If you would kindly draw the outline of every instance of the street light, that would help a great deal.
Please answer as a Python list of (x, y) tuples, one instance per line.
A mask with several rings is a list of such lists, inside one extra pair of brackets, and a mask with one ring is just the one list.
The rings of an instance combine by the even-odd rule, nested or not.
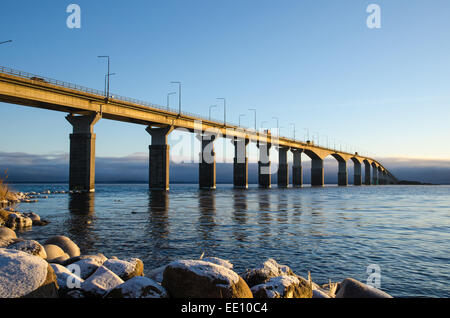
[(224, 125), (226, 125), (226, 99), (224, 98), (217, 98), (217, 100), (223, 100), (224, 110)]
[(179, 116), (181, 116), (181, 84), (182, 86), (181, 82), (177, 81), (173, 81), (170, 83), (174, 84), (178, 84), (179, 88), (179, 93), (178, 91), (179, 99)]
[(110, 74), (105, 74), (105, 93), (107, 89), (107, 81), (108, 75), (111, 76), (116, 75), (116, 73), (108, 73)]
[(319, 132), (315, 132), (313, 133), (317, 135), (317, 145), (320, 146), (320, 136)]
[(3, 44), (12, 42), (12, 40), (8, 40), (6, 41), (0, 42), (0, 44)]
[(178, 94), (175, 92), (171, 92), (167, 94), (167, 107), (168, 111), (169, 109), (170, 96), (173, 95)]
[(241, 125), (241, 117), (245, 116), (245, 114), (240, 114), (239, 117), (239, 126), (238, 124), (239, 128)]
[(104, 56), (98, 56), (98, 58), (107, 58), (107, 75), (106, 75), (108, 80), (107, 83), (106, 95), (106, 99), (109, 99), (109, 95), (110, 81), (110, 56), (106, 56), (106, 55)]
[(257, 129), (257, 119), (256, 114), (257, 110), (255, 109), (249, 109), (249, 111), (254, 111), (254, 128), (256, 132)]
[(211, 105), (209, 108), (209, 119), (211, 122), (211, 112), (212, 108), (216, 108), (218, 106), (216, 105)]
[(306, 137), (307, 141), (310, 141), (310, 137), (309, 130), (308, 128), (304, 128), (305, 132), (306, 130), (307, 136), (306, 134), (307, 139)]
[(293, 138), (295, 141), (296, 136), (295, 123), (292, 123), (289, 125), (293, 126)]

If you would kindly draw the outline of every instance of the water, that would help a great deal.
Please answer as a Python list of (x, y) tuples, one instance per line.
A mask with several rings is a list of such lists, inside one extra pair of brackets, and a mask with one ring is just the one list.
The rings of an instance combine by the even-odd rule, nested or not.
[[(85, 195), (56, 194), (32, 204), (21, 203), (19, 211), (33, 211), (52, 222), (44, 227), (35, 227), (30, 231), (19, 233), (21, 237), (42, 241), (53, 235), (66, 235), (77, 243), (84, 254), (101, 252), (109, 257), (137, 257), (143, 260), (147, 270), (161, 266), (175, 259), (198, 258), (204, 251), (206, 256), (215, 256), (230, 260), (238, 273), (256, 266), (269, 257), (289, 266), (298, 274), (304, 276), (310, 271), (314, 281), (321, 283), (352, 277), (364, 282), (368, 279), (367, 266), (375, 264), (381, 268), (381, 289), (397, 297), (450, 297), (450, 258), (449, 253), (450, 231), (450, 186), (414, 186), (338, 187), (261, 190), (255, 187), (246, 190), (234, 190), (231, 185), (218, 185), (217, 191), (199, 191), (196, 185), (173, 185), (169, 194), (149, 193), (147, 184), (106, 185), (98, 184), (95, 194)], [(22, 191), (67, 190), (67, 185), (38, 185), (14, 185), (15, 189)]]

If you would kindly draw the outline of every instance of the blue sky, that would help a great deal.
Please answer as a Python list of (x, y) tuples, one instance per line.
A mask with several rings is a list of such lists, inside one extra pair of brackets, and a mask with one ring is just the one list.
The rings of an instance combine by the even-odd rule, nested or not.
[[(209, 105), (220, 104), (216, 97), (227, 97), (228, 120), (238, 123), (239, 114), (247, 114), (241, 121), (248, 126), (253, 126), (253, 115), (247, 108), (258, 108), (258, 123), (268, 121), (267, 125), (276, 126), (273, 116), (278, 116), (283, 135), (292, 136), (291, 123), (296, 123), (297, 137), (303, 138), (307, 127), (311, 133), (319, 132), (322, 144), (328, 135), (331, 146), (334, 139), (365, 149), (376, 157), (393, 157), (450, 159), (449, 139), (450, 97), (449, 83), (450, 65), (450, 2), (444, 0), (422, 1), (413, 0), (373, 1), (228, 0), (100, 1), (31, 1), (17, 0), (0, 3), (0, 41), (12, 39), (13, 43), (0, 45), (1, 65), (102, 90), (107, 65), (97, 55), (110, 55), (112, 64), (111, 92), (165, 105), (167, 93), (178, 89), (169, 81), (183, 81), (183, 110), (208, 116)], [(9, 136), (0, 140), (0, 151), (36, 154), (68, 153), (71, 128), (60, 113), (0, 103), (0, 120), (3, 134)], [(121, 157), (140, 152), (147, 153), (150, 139), (142, 126), (103, 120), (96, 125), (98, 156)], [(71, 2), (81, 6), (81, 30), (68, 29), (66, 8)], [(366, 8), (371, 2), (381, 6), (381, 29), (368, 29)], [(222, 119), (222, 108), (213, 110), (213, 118)], [(219, 157), (223, 148), (219, 142), (216, 147)], [(177, 98), (173, 97), (172, 106), (177, 108)], [(232, 152), (231, 143), (227, 152)]]

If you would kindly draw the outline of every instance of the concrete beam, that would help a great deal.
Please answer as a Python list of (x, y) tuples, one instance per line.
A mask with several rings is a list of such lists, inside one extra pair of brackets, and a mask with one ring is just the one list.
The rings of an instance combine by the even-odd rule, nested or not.
[(279, 156), (279, 160), (277, 176), (277, 181), (278, 187), (283, 188), (287, 188), (289, 185), (289, 169), (287, 159), (287, 154), (289, 150), (289, 148), (283, 147), (279, 147), (278, 150)]
[(169, 177), (170, 147), (167, 143), (167, 136), (173, 131), (174, 127), (170, 126), (159, 128), (153, 128), (149, 125), (145, 130), (151, 135), (152, 143), (149, 147), (149, 188), (153, 191), (165, 191), (169, 190)]
[(69, 176), (69, 189), (73, 191), (91, 192), (95, 192), (95, 144), (96, 136), (93, 132), (93, 127), (101, 118), (100, 114), (94, 113), (93, 114), (84, 116), (78, 116), (68, 115), (66, 118), (69, 123), (73, 126), (73, 132), (70, 136), (70, 153)]
[(214, 148), (214, 140), (216, 139), (216, 135), (206, 133), (202, 134), (198, 134), (197, 137), (201, 142), (201, 148), (202, 150), (199, 155), (199, 185), (200, 189), (212, 190), (216, 188), (216, 164)]
[(232, 141), (234, 145), (235, 149), (234, 161), (233, 166), (233, 183), (235, 188), (240, 189), (248, 189), (248, 167), (247, 146), (250, 140), (246, 139), (237, 139), (237, 138)]
[(304, 151), (301, 149), (290, 149), (293, 154), (293, 165), (292, 169), (293, 177), (293, 187), (302, 187), (303, 185), (303, 173), (302, 168), (301, 153)]

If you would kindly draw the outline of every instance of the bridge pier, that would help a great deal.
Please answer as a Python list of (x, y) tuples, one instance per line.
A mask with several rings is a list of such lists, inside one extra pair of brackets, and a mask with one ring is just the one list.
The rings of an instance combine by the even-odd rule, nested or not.
[(362, 184), (362, 176), (361, 163), (356, 161), (354, 161), (354, 186), (361, 186)]
[(311, 186), (316, 187), (320, 187), (324, 186), (324, 170), (323, 159), (317, 158), (312, 158), (311, 163)]
[(246, 139), (234, 139), (232, 141), (235, 147), (235, 153), (233, 167), (233, 180), (234, 188), (239, 189), (248, 189), (248, 167), (247, 146), (250, 140)]
[(96, 113), (91, 115), (87, 115), (75, 116), (71, 114), (66, 117), (67, 121), (73, 126), (73, 132), (70, 136), (70, 153), (69, 176), (69, 189), (73, 191), (91, 192), (95, 192), (95, 144), (96, 136), (93, 132), (94, 125), (101, 119), (101, 115)]
[(348, 184), (348, 179), (347, 162), (345, 161), (338, 161), (338, 186), (347, 186)]
[(289, 172), (287, 158), (287, 154), (289, 150), (289, 148), (285, 147), (278, 147), (279, 156), (279, 160), (277, 176), (277, 181), (278, 187), (283, 188), (287, 188), (289, 185)]
[(378, 169), (376, 165), (374, 163), (372, 166), (372, 184), (374, 185), (378, 185)]
[(201, 142), (201, 148), (202, 150), (199, 155), (199, 185), (200, 189), (212, 190), (216, 188), (216, 164), (214, 148), (214, 141), (216, 137), (215, 135), (205, 133), (197, 135), (197, 137)]
[(271, 188), (271, 162), (269, 156), (270, 152), (271, 144), (256, 143), (259, 150), (258, 173), (258, 183), (260, 188)]
[(365, 185), (371, 185), (371, 165), (366, 161), (364, 161), (365, 169)]
[(165, 191), (169, 190), (169, 159), (170, 147), (167, 143), (167, 137), (174, 128), (173, 126), (168, 126), (161, 128), (153, 128), (149, 125), (145, 130), (151, 135), (152, 143), (149, 147), (149, 186), (150, 190), (161, 191)]
[(303, 185), (303, 175), (301, 158), (301, 154), (303, 151), (303, 149), (291, 149), (291, 150), (293, 154), (293, 165), (292, 169), (293, 177), (293, 187), (302, 187)]
[(378, 177), (379, 181), (378, 181), (380, 185), (384, 185), (385, 183), (384, 174), (384, 170), (383, 172), (379, 166), (378, 173)]

